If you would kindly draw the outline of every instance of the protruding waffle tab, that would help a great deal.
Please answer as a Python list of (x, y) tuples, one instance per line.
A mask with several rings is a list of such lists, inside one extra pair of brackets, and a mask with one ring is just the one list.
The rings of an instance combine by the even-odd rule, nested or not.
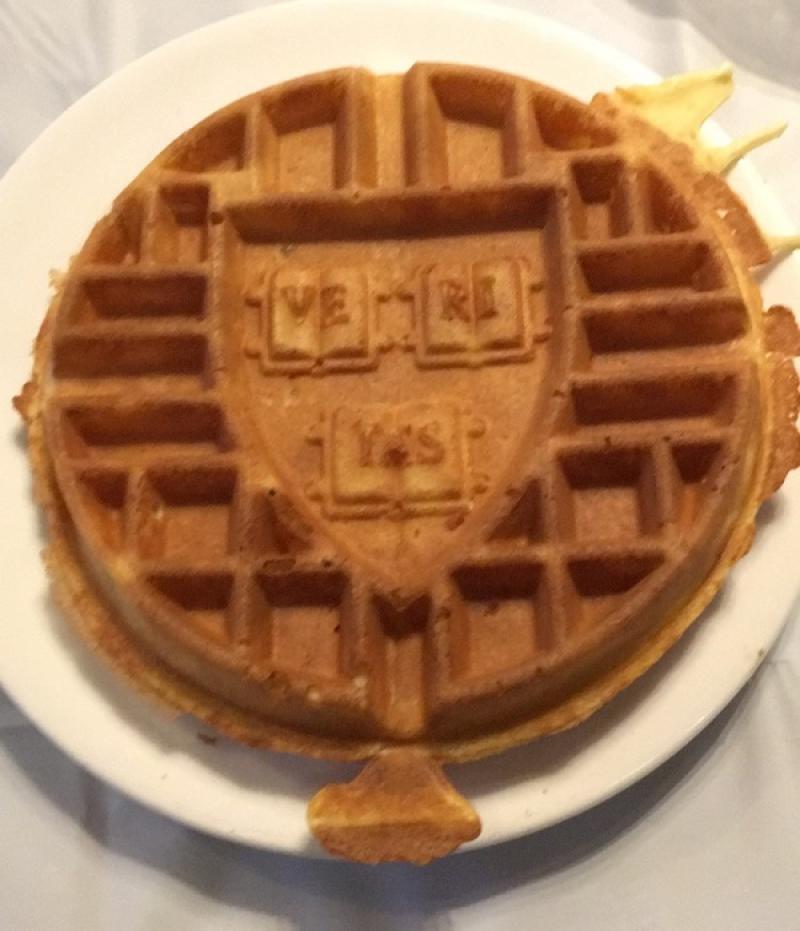
[(800, 348), (800, 332), (793, 314), (787, 307), (774, 306), (767, 311), (765, 321), (765, 340), (770, 362), (770, 378), (773, 407), (773, 424), (771, 432), (768, 463), (762, 491), (762, 498), (766, 499), (781, 486), (788, 472), (800, 465), (800, 434), (796, 426), (800, 401), (798, 390), (798, 376), (793, 362)]
[(334, 855), (365, 863), (404, 861), (422, 865), (451, 852), (463, 843), (477, 837), (481, 828), (480, 819), (474, 810), (446, 779), (439, 764), (423, 751), (407, 748), (384, 750), (369, 763), (351, 783), (326, 785), (311, 800), (308, 810), (308, 824), (320, 843)]
[(765, 326), (765, 342), (768, 352), (778, 352), (786, 356), (797, 357), (800, 353), (800, 328), (792, 310), (782, 305), (773, 305), (766, 311), (764, 320)]
[(635, 109), (639, 115), (660, 128), (674, 138), (692, 144), (700, 127), (731, 95), (733, 88), (732, 67), (727, 64), (719, 68), (705, 71), (699, 71), (675, 76), (653, 85), (639, 85), (617, 88), (613, 95), (619, 102)]

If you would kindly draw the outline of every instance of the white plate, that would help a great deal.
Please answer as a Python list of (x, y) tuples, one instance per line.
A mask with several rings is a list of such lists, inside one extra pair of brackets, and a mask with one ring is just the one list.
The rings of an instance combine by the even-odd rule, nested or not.
[[(652, 79), (649, 71), (592, 40), (532, 15), (485, 4), (410, 2), (306, 2), (302, 0), (232, 18), (170, 43), (114, 75), (71, 108), (36, 141), (0, 183), (0, 302), (3, 336), (0, 346), (0, 398), (9, 398), (27, 377), (29, 348), (47, 301), (48, 270), (63, 267), (112, 198), (172, 138), (218, 107), (261, 87), (308, 72), (359, 63), (379, 71), (402, 70), (418, 59), (464, 62), (510, 71), (554, 85), (583, 98), (619, 83)], [(46, 579), (38, 557), (41, 542), (18, 425), (7, 401), (1, 405), (4, 441), (0, 449), (4, 497), (0, 558), (5, 580), (0, 615), (0, 682), (36, 725), (84, 766), (138, 800), (199, 829), (262, 847), (312, 855), (305, 823), (305, 804), (320, 784), (352, 774), (355, 768), (254, 751), (222, 741), (211, 744), (198, 739), (198, 723), (164, 720), (77, 645), (48, 602)], [(754, 547), (701, 624), (651, 673), (580, 728), (485, 761), (450, 770), (455, 783), (473, 801), (483, 820), (484, 831), (473, 847), (499, 842), (556, 823), (618, 792), (677, 751), (717, 714), (754, 672), (788, 617), (797, 588), (796, 554), (800, 546), (800, 479), (793, 477), (769, 510)], [(752, 170), (740, 167), (737, 184), (767, 226), (778, 229), (789, 222)], [(800, 292), (800, 278), (791, 264), (781, 272), (784, 300)]]

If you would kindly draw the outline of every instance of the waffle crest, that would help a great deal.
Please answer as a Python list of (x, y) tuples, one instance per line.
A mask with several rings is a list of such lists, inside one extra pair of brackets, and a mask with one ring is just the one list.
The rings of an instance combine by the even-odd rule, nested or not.
[[(764, 312), (747, 267), (764, 260), (764, 242), (743, 206), (718, 177), (696, 166), (691, 152), (608, 96), (586, 105), (529, 80), (461, 66), (420, 64), (395, 77), (348, 68), (292, 81), (237, 101), (179, 137), (121, 194), (70, 265), (37, 344), (35, 377), (23, 397), (40, 495), (50, 515), (53, 580), (81, 632), (140, 687), (250, 743), (338, 758), (369, 758), (398, 745), (443, 761), (476, 757), (578, 722), (653, 663), (698, 614), (749, 542), (756, 508), (796, 461), (791, 315)], [(414, 836), (404, 858), (423, 860), (439, 853)], [(341, 800), (327, 800), (317, 834), (324, 835)], [(361, 859), (382, 858), (371, 833)]]

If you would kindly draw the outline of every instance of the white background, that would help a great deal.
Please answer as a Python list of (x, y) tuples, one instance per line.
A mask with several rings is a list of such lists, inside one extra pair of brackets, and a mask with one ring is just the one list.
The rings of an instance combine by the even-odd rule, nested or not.
[[(635, 787), (593, 811), (530, 838), (450, 859), (423, 870), (393, 866), (373, 870), (257, 852), (196, 834), (146, 810), (95, 781), (39, 735), (0, 692), (0, 927), (11, 931), (121, 929), (376, 929), (682, 929), (799, 931), (800, 916), (800, 627), (792, 623), (754, 681), (722, 716), (681, 753)], [(729, 58), (737, 67), (738, 93), (720, 114), (720, 123), (735, 136), (780, 118), (794, 123), (783, 140), (756, 154), (755, 160), (800, 227), (800, 188), (795, 182), (800, 139), (800, 5), (793, 0), (529, 0), (511, 4), (551, 16), (598, 37), (664, 73), (711, 66)], [(225, 0), (0, 0), (0, 172), (4, 171), (28, 143), (70, 103), (111, 72), (159, 44), (205, 23), (264, 4)]]

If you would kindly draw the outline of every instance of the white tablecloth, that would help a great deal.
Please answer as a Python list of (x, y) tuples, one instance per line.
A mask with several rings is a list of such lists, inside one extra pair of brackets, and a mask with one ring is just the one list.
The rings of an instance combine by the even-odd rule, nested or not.
[[(454, 857), (423, 870), (398, 866), (369, 870), (335, 862), (315, 862), (250, 850), (200, 835), (151, 812), (95, 780), (41, 736), (0, 692), (0, 926), (8, 931), (170, 929), (370, 929), (610, 929), (734, 931), (800, 929), (800, 625), (792, 622), (757, 676), (725, 713), (686, 749), (639, 784), (596, 809), (555, 828), (503, 846)], [(800, 226), (800, 189), (795, 168), (800, 150), (800, 2), (792, 0), (519, 0), (512, 4), (552, 16), (594, 35), (665, 73), (734, 61), (740, 90), (719, 119), (733, 135), (787, 117), (794, 124), (782, 141), (758, 152), (754, 158)], [(111, 72), (164, 41), (214, 20), (261, 4), (235, 0), (0, 0), (0, 173), (6, 169), (27, 144), (70, 103)]]

